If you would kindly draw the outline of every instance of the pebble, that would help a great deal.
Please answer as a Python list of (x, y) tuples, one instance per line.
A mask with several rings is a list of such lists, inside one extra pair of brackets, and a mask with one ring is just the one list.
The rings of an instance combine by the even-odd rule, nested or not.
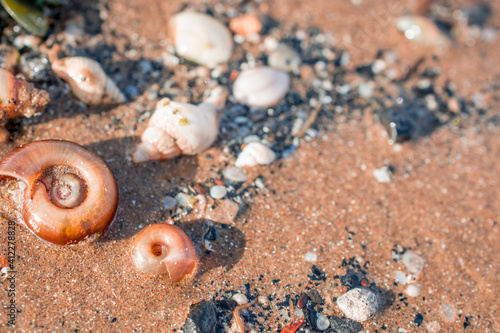
[(416, 276), (420, 274), (423, 269), (423, 268), (425, 261), (422, 257), (418, 255), (411, 251), (408, 251), (403, 254), (402, 258), (402, 262), (408, 270)]
[(176, 199), (170, 196), (166, 196), (166, 197), (162, 199), (162, 204), (164, 208), (164, 209), (169, 210), (173, 208), (177, 205), (177, 203)]
[(415, 297), (419, 296), (421, 291), (421, 287), (420, 284), (416, 284), (412, 285), (408, 285), (406, 289), (406, 294), (411, 297)]
[(259, 296), (257, 299), (259, 304), (264, 305), (266, 305), (268, 301), (267, 297), (265, 296)]
[(405, 285), (407, 281), (407, 279), (406, 274), (400, 271), (396, 271), (395, 277), (395, 281), (399, 284), (401, 285)]
[(382, 309), (382, 300), (380, 295), (372, 290), (367, 288), (353, 288), (341, 296), (337, 300), (337, 305), (347, 318), (360, 322), (363, 322), (371, 318)]
[(22, 72), (30, 81), (47, 82), (51, 80), (50, 69), (50, 64), (48, 58), (39, 54), (33, 53), (24, 53), (20, 58), (20, 67)]
[(231, 19), (229, 26), (232, 31), (236, 34), (240, 35), (245, 36), (253, 34), (258, 34), (262, 28), (262, 24), (259, 19), (255, 16), (251, 14), (246, 14), (239, 17), (235, 17)]
[(373, 82), (371, 82), (364, 84), (360, 84), (358, 87), (358, 92), (361, 98), (368, 98), (372, 97), (374, 88), (375, 86)]
[(215, 333), (215, 330), (217, 321), (216, 312), (216, 308), (214, 303), (210, 301), (201, 301), (191, 307), (190, 312), (185, 323), (183, 327), (184, 333), (197, 333), (201, 332), (208, 333)]
[(317, 260), (317, 254), (313, 252), (307, 252), (305, 256), (305, 260), (308, 262), (316, 262)]
[(190, 199), (188, 195), (184, 193), (181, 192), (176, 195), (175, 199), (178, 205), (182, 206), (186, 206), (190, 205), (189, 199)]
[(247, 176), (244, 171), (240, 168), (236, 167), (230, 167), (232, 168), (228, 168), (223, 171), (223, 176), (228, 180), (235, 182), (244, 182), (247, 180)]
[(224, 197), (227, 193), (227, 190), (225, 186), (217, 185), (215, 186), (213, 186), (210, 190), (210, 196), (215, 199), (220, 199)]
[(359, 323), (348, 318), (347, 318), (330, 317), (330, 320), (331, 332), (340, 333), (355, 333), (360, 332), (363, 328), (363, 326)]
[(326, 330), (330, 325), (330, 323), (329, 319), (321, 314), (318, 313), (317, 316), (316, 321), (316, 325), (319, 330), (322, 331)]
[(378, 182), (383, 183), (389, 183), (391, 180), (391, 175), (388, 167), (387, 166), (383, 166), (382, 168), (374, 170), (373, 173), (374, 176)]
[(245, 295), (241, 293), (238, 293), (234, 295), (233, 294), (232, 299), (235, 301), (240, 305), (243, 305), (248, 303), (248, 299)]
[(239, 205), (235, 202), (231, 200), (227, 199), (222, 199), (214, 209), (207, 210), (206, 215), (206, 219), (223, 223), (233, 223), (238, 215), (239, 209)]
[(437, 321), (432, 321), (434, 322), (430, 322), (426, 323), (426, 326), (425, 326), (428, 332), (433, 333), (437, 333), (441, 330), (441, 326), (440, 325)]
[(451, 322), (454, 320), (455, 316), (456, 310), (451, 304), (447, 303), (443, 303), (442, 308), (442, 314), (446, 322)]

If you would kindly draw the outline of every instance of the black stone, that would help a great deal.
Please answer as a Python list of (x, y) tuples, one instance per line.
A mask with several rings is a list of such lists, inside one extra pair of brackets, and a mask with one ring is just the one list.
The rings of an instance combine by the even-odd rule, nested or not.
[(415, 318), (414, 323), (419, 326), (423, 323), (423, 318), (422, 314), (418, 313), (417, 314)]
[(330, 322), (330, 329), (326, 332), (331, 333), (354, 333), (358, 332), (363, 329), (363, 326), (359, 323), (350, 319), (346, 318), (331, 317), (329, 318)]
[(216, 308), (213, 302), (209, 301), (202, 301), (191, 306), (190, 312), (186, 321), (184, 325), (183, 329), (185, 333), (215, 333), (215, 329), (217, 320), (216, 313)]

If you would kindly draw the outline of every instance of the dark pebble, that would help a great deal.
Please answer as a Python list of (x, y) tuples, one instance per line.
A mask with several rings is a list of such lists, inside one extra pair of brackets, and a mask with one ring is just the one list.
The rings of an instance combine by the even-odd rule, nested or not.
[(414, 323), (418, 326), (420, 326), (423, 322), (423, 318), (422, 314), (418, 313), (417, 314), (415, 318)]
[(330, 323), (330, 329), (326, 332), (331, 333), (354, 333), (358, 332), (363, 329), (363, 325), (357, 322), (347, 318), (329, 317)]
[(49, 61), (47, 57), (43, 55), (34, 53), (24, 53), (20, 58), (20, 68), (22, 72), (26, 77), (28, 81), (47, 82), (51, 81), (51, 72), (50, 65)]
[(216, 314), (216, 308), (213, 302), (209, 301), (202, 301), (192, 306), (191, 307), (190, 312), (183, 328), (185, 333), (215, 333), (216, 321), (217, 323)]

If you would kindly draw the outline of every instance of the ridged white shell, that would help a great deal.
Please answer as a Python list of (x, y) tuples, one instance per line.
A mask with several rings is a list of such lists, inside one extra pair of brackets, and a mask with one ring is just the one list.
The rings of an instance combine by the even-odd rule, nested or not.
[(83, 57), (68, 57), (53, 61), (51, 65), (54, 72), (64, 80), (69, 83), (74, 94), (83, 102), (91, 105), (108, 104), (115, 104), (124, 103), (126, 100), (124, 95), (110, 78), (106, 74), (99, 63), (89, 58)]
[(272, 163), (276, 159), (276, 155), (270, 148), (259, 142), (253, 142), (246, 145), (238, 157), (235, 163), (235, 167), (254, 166), (258, 164), (263, 165), (267, 165)]
[(227, 94), (223, 87), (217, 87), (211, 94), (209, 98), (199, 105), (175, 102), (167, 98), (160, 100), (157, 104), (156, 109), (149, 122), (147, 128), (141, 137), (141, 142), (137, 147), (132, 157), (134, 163), (144, 162), (150, 160), (165, 159), (169, 159), (182, 154), (194, 155), (199, 153), (210, 147), (217, 137), (219, 126), (218, 112), (224, 107)]
[(439, 29), (435, 23), (425, 17), (413, 15), (415, 16), (404, 16), (398, 19), (396, 24), (397, 24), (397, 29), (404, 33), (406, 38), (415, 41), (424, 46), (445, 47), (450, 43), (449, 38)]
[(214, 18), (205, 14), (186, 11), (188, 12), (182, 12), (173, 16), (169, 24), (170, 34), (174, 41), (177, 54), (187, 59), (209, 67), (213, 67), (220, 63), (226, 62), (230, 58), (233, 48), (233, 41), (232, 36), (228, 28)]
[(269, 67), (259, 67), (257, 68), (249, 69), (242, 72), (234, 82), (233, 90), (233, 94), (237, 101), (252, 107), (267, 107), (278, 103), (288, 92), (290, 84), (290, 78), (288, 73)]

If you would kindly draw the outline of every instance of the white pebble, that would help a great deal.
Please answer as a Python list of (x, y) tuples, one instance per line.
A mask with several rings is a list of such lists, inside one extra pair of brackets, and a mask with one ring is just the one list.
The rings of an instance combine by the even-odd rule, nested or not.
[(248, 303), (248, 299), (245, 295), (241, 293), (238, 293), (234, 295), (233, 294), (232, 299), (235, 301), (240, 305), (243, 305)]
[(175, 199), (178, 205), (183, 206), (187, 206), (190, 204), (189, 200), (189, 196), (186, 194), (181, 192), (176, 195)]
[(316, 325), (319, 330), (322, 331), (326, 330), (330, 325), (330, 322), (328, 318), (320, 314), (317, 314)]
[(440, 325), (437, 321), (433, 321), (433, 322), (426, 323), (426, 329), (427, 329), (429, 333), (437, 333), (441, 330), (441, 326)]
[(425, 263), (425, 259), (411, 251), (408, 251), (404, 253), (402, 257), (402, 261), (406, 268), (417, 277), (420, 274), (423, 269), (424, 263)]
[(373, 94), (374, 87), (375, 87), (373, 82), (371, 82), (364, 84), (360, 84), (358, 87), (358, 92), (361, 98), (370, 98)]
[(363, 322), (373, 317), (376, 313), (382, 309), (382, 301), (380, 295), (368, 288), (355, 288), (340, 296), (337, 300), (337, 305), (347, 318), (360, 322)]
[(224, 177), (229, 180), (235, 182), (244, 182), (247, 180), (247, 176), (243, 170), (237, 167), (232, 167), (224, 170), (223, 173)]
[(443, 303), (442, 308), (442, 314), (446, 322), (452, 322), (454, 319), (456, 311), (454, 307), (451, 304), (447, 303)]
[(279, 313), (281, 317), (285, 319), (286, 320), (290, 319), (289, 315), (287, 310), (283, 309), (281, 309)]
[(270, 148), (259, 142), (253, 142), (246, 145), (238, 157), (235, 163), (236, 167), (242, 167), (247, 166), (251, 167), (258, 164), (263, 165), (267, 165), (272, 163), (276, 159), (276, 155)]
[(227, 191), (226, 187), (219, 185), (215, 185), (217, 186), (213, 186), (210, 190), (210, 196), (214, 199), (220, 199), (224, 197), (227, 193)]
[(384, 167), (374, 170), (373, 173), (374, 177), (376, 178), (378, 182), (383, 183), (387, 183), (391, 181), (391, 176), (389, 170), (387, 166), (384, 166)]
[(305, 256), (305, 260), (308, 262), (316, 262), (317, 260), (317, 254), (313, 252), (307, 252)]
[(395, 277), (395, 281), (399, 284), (401, 285), (405, 285), (407, 281), (407, 279), (406, 274), (400, 271), (396, 271)]
[(169, 210), (173, 208), (177, 205), (177, 203), (176, 199), (170, 196), (166, 196), (166, 197), (162, 199), (162, 204), (164, 208), (164, 209)]
[(420, 294), (421, 290), (421, 288), (420, 284), (415, 284), (413, 285), (408, 285), (408, 287), (406, 289), (406, 294), (411, 297), (416, 297)]

